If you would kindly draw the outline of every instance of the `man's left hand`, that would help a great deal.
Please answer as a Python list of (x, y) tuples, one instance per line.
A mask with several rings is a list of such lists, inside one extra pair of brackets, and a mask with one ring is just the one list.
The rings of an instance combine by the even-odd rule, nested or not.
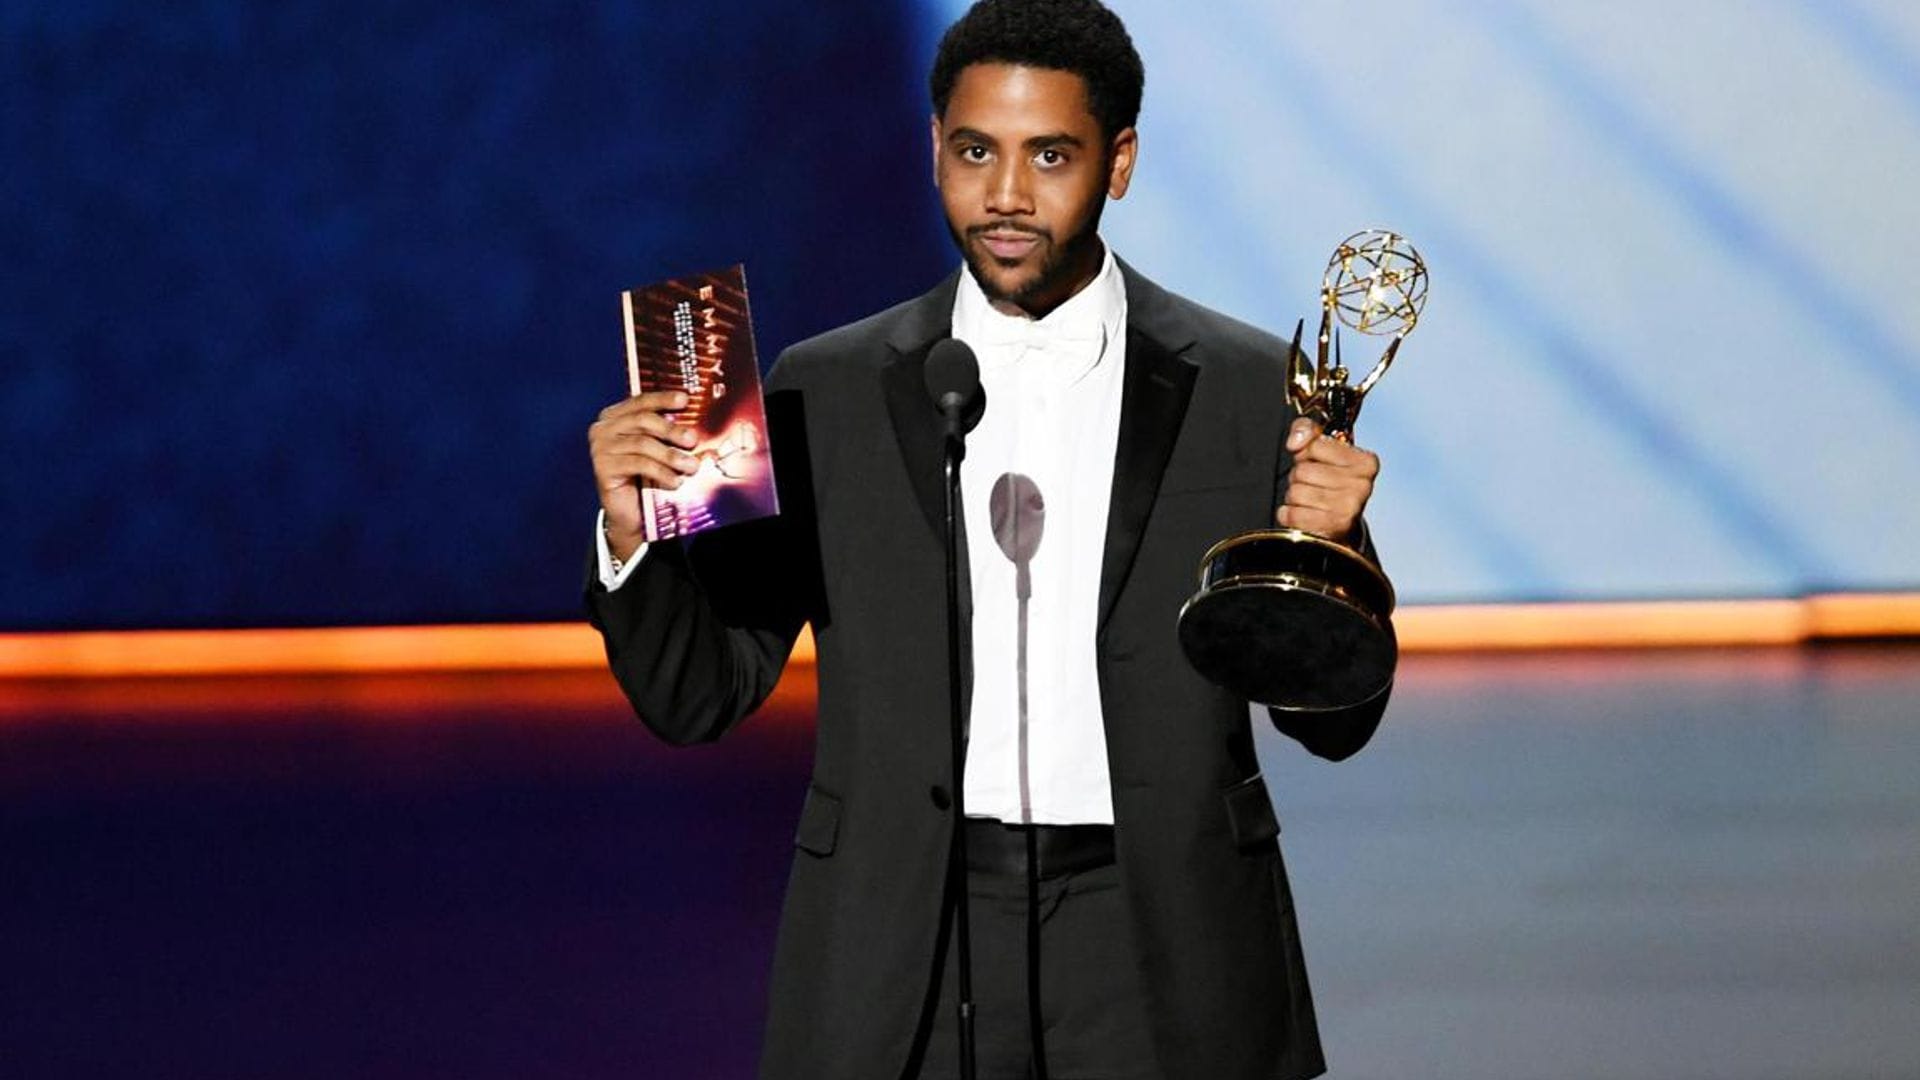
[(1379, 458), (1374, 453), (1323, 434), (1318, 424), (1304, 416), (1293, 421), (1286, 444), (1294, 458), (1283, 503), (1275, 513), (1276, 524), (1284, 528), (1295, 528), (1341, 542), (1349, 541), (1370, 497), (1379, 471)]

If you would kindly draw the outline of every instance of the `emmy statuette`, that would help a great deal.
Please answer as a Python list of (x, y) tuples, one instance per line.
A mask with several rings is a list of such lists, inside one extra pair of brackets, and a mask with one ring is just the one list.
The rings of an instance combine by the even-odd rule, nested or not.
[[(1398, 649), (1389, 618), (1395, 601), (1391, 585), (1375, 563), (1351, 546), (1295, 528), (1245, 532), (1217, 543), (1201, 560), (1199, 590), (1183, 605), (1177, 626), (1182, 647), (1195, 669), (1210, 680), (1257, 703), (1277, 709), (1308, 713), (1338, 710), (1370, 701), (1390, 689)], [(1405, 237), (1383, 230), (1366, 230), (1349, 237), (1338, 246), (1323, 277), (1316, 361), (1310, 365), (1299, 346), (1303, 324), (1297, 325), (1289, 360), (1288, 394), (1296, 413), (1318, 420), (1326, 436), (1349, 442), (1362, 402), (1394, 360), (1402, 341), (1417, 323), (1427, 296), (1427, 268)], [(1357, 385), (1350, 385), (1335, 322), (1367, 335), (1392, 336), (1382, 357)]]

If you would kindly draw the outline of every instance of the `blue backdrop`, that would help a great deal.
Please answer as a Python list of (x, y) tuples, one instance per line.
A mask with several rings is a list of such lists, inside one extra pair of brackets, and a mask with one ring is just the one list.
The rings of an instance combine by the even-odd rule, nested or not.
[[(592, 501), (584, 427), (623, 388), (617, 290), (692, 269), (746, 261), (764, 360), (790, 341), (918, 292), (952, 265), (927, 176), (923, 71), (951, 2), (817, 4), (755, 0), (706, 11), (662, 3), (464, 6), (4, 4), (0, 17), (0, 625), (9, 628), (315, 624), (573, 617)], [(1554, 4), (1539, 0), (1210, 5), (1203, 16), (1144, 0), (1120, 0), (1150, 72), (1136, 190), (1106, 218), (1115, 248), (1161, 282), (1276, 331), (1313, 312), (1321, 266), (1336, 240), (1368, 224), (1406, 231), (1433, 265), (1429, 313), (1363, 415), (1358, 434), (1388, 462), (1372, 520), (1406, 600), (1781, 595), (1826, 588), (1920, 588), (1920, 316), (1906, 263), (1920, 242), (1920, 15), (1895, 0)]]
[(594, 502), (583, 433), (597, 410), (625, 392), (620, 288), (744, 259), (766, 350), (917, 292), (949, 269), (924, 151), (924, 19), (900, 5), (755, 1), (712, 9), (677, 4), (417, 5), (59, 3), (8, 6), (0, 24), (0, 238), (9, 282), (0, 293), (0, 483), (0, 618), (8, 627), (299, 624), (574, 617)]

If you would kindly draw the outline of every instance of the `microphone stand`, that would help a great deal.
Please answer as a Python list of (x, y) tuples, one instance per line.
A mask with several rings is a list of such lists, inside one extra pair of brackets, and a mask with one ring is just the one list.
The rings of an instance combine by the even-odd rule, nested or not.
[(950, 409), (942, 402), (948, 421), (943, 457), (944, 480), (947, 632), (948, 651), (953, 828), (949, 859), (949, 881), (953, 883), (957, 954), (958, 1007), (957, 1014), (961, 1080), (976, 1080), (974, 1005), (972, 987), (970, 920), (965, 824), (965, 742), (958, 570), (960, 470), (966, 452), (957, 404)]
[(990, 497), (993, 535), (1003, 554), (1015, 566), (1017, 719), (1020, 820), (1025, 842), (1027, 1015), (1032, 1062), (1030, 1080), (1049, 1080), (1041, 1004), (1039, 888), (1036, 824), (1033, 819), (1030, 769), (1028, 652), (1029, 648), (1029, 609), (1032, 592), (1031, 566), (1044, 530), (1044, 499), (1032, 480), (1023, 474), (1008, 472), (995, 481)]

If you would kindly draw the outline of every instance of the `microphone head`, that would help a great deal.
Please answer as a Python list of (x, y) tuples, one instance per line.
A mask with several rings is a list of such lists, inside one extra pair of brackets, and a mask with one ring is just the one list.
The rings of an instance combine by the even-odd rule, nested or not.
[(994, 483), (989, 498), (992, 532), (1001, 551), (1016, 565), (1026, 564), (1033, 559), (1042, 538), (1045, 518), (1045, 504), (1041, 493), (1034, 481), (1026, 475), (1009, 472), (1001, 475)]
[(980, 383), (978, 362), (973, 351), (966, 343), (954, 338), (948, 338), (935, 343), (928, 355), (924, 371), (925, 385), (935, 405), (947, 419), (953, 434), (967, 434), (978, 424), (984, 413), (985, 395)]

